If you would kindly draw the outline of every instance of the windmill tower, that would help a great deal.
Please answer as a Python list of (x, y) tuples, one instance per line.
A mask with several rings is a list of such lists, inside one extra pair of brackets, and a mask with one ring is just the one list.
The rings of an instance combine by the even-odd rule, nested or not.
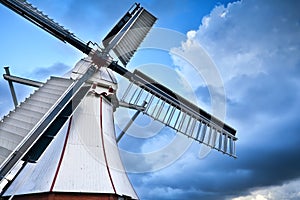
[[(123, 134), (117, 139), (115, 135), (113, 113), (120, 106), (137, 109), (137, 114), (141, 112), (185, 135), (225, 154), (235, 157), (235, 149), (236, 133), (234, 129), (154, 80), (141, 72), (136, 70), (132, 73), (112, 59), (109, 52), (113, 51), (125, 67), (140, 44), (152, 27), (156, 20), (154, 16), (138, 4), (133, 5), (102, 41), (104, 48), (91, 46), (91, 42), (84, 43), (73, 34), (49, 18), (40, 11), (24, 0), (0, 0), (1, 3), (61, 40), (68, 43), (88, 55), (77, 63), (73, 69), (70, 77), (50, 77), (46, 83), (38, 83), (12, 76), (7, 73), (5, 77), (10, 83), (15, 82), (32, 85), (38, 88), (33, 94), (1, 120), (0, 125), (0, 181), (5, 181), (13, 170), (17, 172), (12, 181), (8, 183), (2, 193), (3, 198), (26, 199), (134, 199), (138, 198), (128, 179), (120, 158), (117, 143)], [(122, 98), (118, 99), (116, 93), (118, 86), (113, 72), (118, 73), (129, 80), (130, 84), (123, 94)]]

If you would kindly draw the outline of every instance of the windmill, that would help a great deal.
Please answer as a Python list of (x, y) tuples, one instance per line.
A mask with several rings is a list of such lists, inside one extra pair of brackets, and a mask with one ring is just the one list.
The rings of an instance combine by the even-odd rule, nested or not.
[[(57, 199), (134, 199), (138, 198), (128, 179), (120, 158), (117, 143), (131, 125), (126, 126), (117, 139), (115, 136), (113, 118), (113, 112), (121, 106), (138, 110), (132, 120), (140, 113), (146, 114), (152, 118), (197, 141), (230, 156), (235, 157), (235, 151), (236, 131), (231, 127), (138, 70), (131, 72), (125, 68), (139, 46), (157, 19), (139, 4), (134, 4), (102, 41), (104, 48), (99, 47), (91, 42), (85, 43), (68, 30), (61, 26), (29, 3), (23, 0), (0, 0), (2, 4), (64, 42), (68, 43), (88, 55), (76, 64), (72, 71), (70, 77), (50, 77), (45, 84), (10, 75), (7, 68), (4, 77), (9, 83), (14, 94), (12, 82), (17, 82), (39, 88), (18, 106), (14, 97), (16, 108), (3, 118), (0, 123), (0, 181), (5, 181), (14, 168), (17, 172), (12, 181), (8, 183), (2, 193), (3, 198), (30, 199), (52, 198)], [(119, 100), (116, 95), (117, 83), (113, 72), (118, 73), (131, 82)], [(115, 53), (122, 66), (110, 56), (111, 52)]]

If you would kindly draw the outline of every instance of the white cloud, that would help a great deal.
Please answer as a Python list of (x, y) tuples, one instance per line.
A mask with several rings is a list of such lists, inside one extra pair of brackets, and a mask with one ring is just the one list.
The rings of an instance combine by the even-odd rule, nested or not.
[(237, 197), (232, 199), (233, 200), (269, 200), (286, 199), (293, 200), (300, 199), (300, 194), (299, 189), (300, 183), (300, 179), (299, 179), (284, 184), (280, 186), (275, 186), (256, 190), (252, 191), (250, 195)]
[[(203, 65), (203, 61), (201, 55), (196, 47), (202, 45), (217, 66), (216, 70), (222, 78), (226, 92), (228, 117), (238, 132), (237, 152), (243, 149), (242, 155), (244, 161), (238, 160), (231, 170), (236, 171), (248, 169), (254, 177), (249, 178), (250, 183), (228, 185), (229, 190), (236, 191), (235, 195), (251, 192), (250, 196), (240, 196), (234, 200), (263, 199), (299, 199), (300, 180), (288, 183), (292, 179), (299, 177), (298, 169), (299, 157), (295, 157), (299, 147), (295, 145), (289, 145), (293, 141), (298, 141), (298, 129), (294, 122), (299, 120), (299, 103), (300, 95), (296, 91), (300, 91), (300, 36), (300, 16), (298, 10), (300, 2), (296, 1), (262, 1), (244, 0), (239, 2), (231, 3), (226, 7), (222, 5), (215, 8), (209, 15), (204, 17), (198, 30), (188, 31), (187, 40), (179, 47), (172, 50), (174, 64), (178, 66), (177, 71), (189, 80), (195, 80), (195, 74), (191, 70), (191, 66), (200, 66), (201, 75), (207, 73), (206, 80), (193, 83), (193, 89), (205, 85), (209, 86), (211, 81), (215, 87), (215, 78), (208, 72), (207, 63)], [(277, 162), (275, 158), (281, 153), (288, 154), (285, 166), (271, 169), (265, 166), (272, 166)], [(231, 182), (241, 183), (240, 177), (232, 177)], [(284, 133), (288, 134), (288, 139), (273, 139), (278, 138)], [(227, 175), (220, 175), (217, 170), (211, 173), (218, 174), (220, 180)], [(179, 56), (187, 59), (190, 63), (182, 61)], [(269, 152), (256, 155), (257, 152)], [(245, 167), (245, 162), (251, 165)], [(281, 186), (276, 185), (287, 183)]]
[[(173, 64), (177, 66), (176, 72), (181, 75), (181, 84), (188, 88), (192, 88), (192, 93), (189, 97), (195, 96), (195, 91), (200, 87), (207, 87), (211, 98), (211, 109), (208, 111), (221, 119), (224, 119), (225, 113), (225, 98), (223, 85), (223, 81), (217, 68), (212, 60), (206, 52), (201, 46), (196, 36), (196, 31), (191, 31), (187, 33), (187, 40), (182, 43), (181, 47), (173, 48), (171, 49), (170, 54), (173, 60)], [(208, 110), (208, 104), (204, 107)], [(203, 101), (199, 104), (205, 105)]]
[(202, 20), (202, 25), (206, 28), (208, 28), (210, 20), (210, 18), (208, 17), (204, 17)]
[(262, 73), (266, 73), (274, 67), (282, 65), (286, 67), (296, 65), (299, 61), (297, 54), (299, 48), (299, 22), (295, 18), (297, 15), (294, 10), (291, 10), (291, 6), (298, 7), (292, 2), (288, 3), (280, 1), (264, 1), (260, 2), (248, 1), (242, 1), (229, 4), (227, 7), (221, 6), (216, 7), (209, 16), (206, 16), (198, 30), (196, 38), (204, 47), (217, 65), (225, 82), (237, 76), (245, 75), (250, 76), (255, 76)]
[[(272, 94), (275, 96), (267, 96), (271, 99), (277, 97), (283, 98), (283, 102), (289, 100), (281, 95), (278, 87), (294, 88), (299, 86), (299, 67), (300, 59), (299, 55), (300, 47), (300, 28), (299, 15), (294, 8), (300, 6), (298, 2), (268, 1), (244, 1), (230, 3), (226, 8), (222, 5), (217, 7), (207, 16), (203, 18), (202, 23), (197, 31), (193, 30), (187, 33), (188, 39), (178, 48), (173, 48), (171, 52), (174, 64), (179, 66), (176, 71), (188, 80), (194, 80), (189, 83), (195, 91), (197, 87), (215, 85), (210, 91), (215, 91), (217, 87), (224, 84), (227, 98), (234, 103), (243, 101), (244, 98), (249, 97), (250, 90), (265, 90), (265, 95)], [(205, 61), (200, 44), (206, 50), (213, 61), (213, 64)], [(214, 75), (220, 74), (220, 82)], [(255, 101), (263, 100), (261, 95)], [(203, 80), (199, 80), (199, 74), (202, 76)], [(271, 83), (278, 84), (272, 88)], [(216, 63), (216, 69), (213, 68)], [(194, 72), (198, 70), (198, 74)]]
[(189, 39), (193, 39), (196, 35), (197, 32), (193, 30), (192, 30), (188, 32), (187, 33), (187, 38)]
[(250, 195), (246, 197), (240, 197), (232, 199), (235, 200), (268, 200), (268, 198), (267, 198), (262, 195), (251, 195), (250, 197)]

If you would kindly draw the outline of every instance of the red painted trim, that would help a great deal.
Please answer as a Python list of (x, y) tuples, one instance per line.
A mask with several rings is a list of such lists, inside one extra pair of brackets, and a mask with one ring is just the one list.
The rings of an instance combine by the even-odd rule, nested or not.
[(110, 180), (112, 184), (113, 189), (116, 195), (116, 191), (112, 178), (108, 164), (107, 158), (105, 150), (104, 141), (104, 135), (103, 137), (104, 132), (103, 134), (102, 114), (103, 109), (102, 108), (102, 96), (100, 96), (100, 129), (101, 129), (100, 131), (102, 143), (104, 156), (105, 161), (106, 165), (106, 166)]
[(67, 142), (69, 137), (70, 130), (72, 122), (72, 115), (69, 120), (68, 128), (64, 143), (60, 159), (58, 163), (58, 164), (53, 180), (50, 188), (50, 192), (52, 192), (57, 178), (60, 168), (64, 155), (66, 147)]
[[(129, 178), (127, 173), (124, 167), (122, 168), (124, 168), (124, 172), (127, 178), (128, 179), (131, 186), (136, 196), (138, 197), (138, 195), (135, 190), (135, 189), (132, 185)], [(113, 124), (115, 124), (114, 119), (114, 114), (112, 111), (112, 116)], [(116, 140), (116, 137), (115, 128), (113, 129), (114, 131), (114, 135)], [(121, 161), (122, 165), (123, 165), (122, 159)], [(120, 155), (121, 154), (117, 155), (120, 156)]]

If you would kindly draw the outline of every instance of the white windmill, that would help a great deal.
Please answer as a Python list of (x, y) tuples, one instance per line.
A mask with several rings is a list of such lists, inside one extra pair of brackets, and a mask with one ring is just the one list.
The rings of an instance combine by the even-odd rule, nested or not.
[[(120, 158), (117, 142), (126, 131), (129, 125), (123, 131), (117, 139), (115, 135), (113, 113), (120, 106), (137, 109), (137, 112), (133, 119), (141, 112), (185, 135), (225, 154), (235, 157), (235, 151), (236, 131), (216, 118), (152, 79), (141, 72), (136, 70), (132, 73), (114, 61), (110, 55), (112, 50), (125, 67), (157, 19), (137, 3), (125, 14), (103, 40), (103, 48), (91, 46), (91, 42), (85, 43), (80, 40), (72, 33), (49, 18), (40, 11), (24, 0), (0, 0), (1, 3), (64, 42), (68, 43), (88, 55), (77, 63), (73, 69), (70, 77), (50, 77), (46, 83), (42, 83), (10, 75), (8, 69), (4, 77), (9, 82), (13, 96), (14, 92), (12, 82), (17, 82), (39, 88), (19, 105), (14, 97), (16, 108), (3, 118), (0, 123), (0, 181), (8, 182), (2, 192), (2, 198), (7, 199), (14, 197), (14, 199), (138, 199), (125, 171)], [(131, 83), (123, 93), (122, 98), (118, 99), (116, 93), (118, 86), (113, 71), (128, 79)], [(13, 169), (17, 172), (11, 181), (7, 178)]]

